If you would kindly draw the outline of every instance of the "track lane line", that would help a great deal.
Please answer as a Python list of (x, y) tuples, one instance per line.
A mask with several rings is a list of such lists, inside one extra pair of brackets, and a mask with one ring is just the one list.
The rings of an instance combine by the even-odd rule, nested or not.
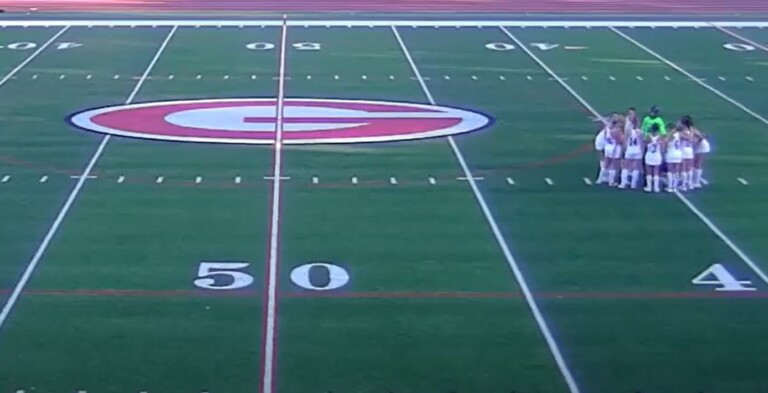
[[(21, 277), (14, 288), (0, 313), (0, 331), (4, 326), (9, 316), (21, 293), (30, 279), (52, 240), (79, 194), (110, 139), (110, 135), (107, 135), (102, 138), (101, 142), (85, 168), (82, 172), (78, 180), (34, 254)], [(174, 26), (162, 43), (143, 74), (124, 103), (128, 104), (132, 102), (176, 31), (178, 26)]]
[(2, 86), (9, 80), (19, 72), (19, 71), (33, 60), (47, 48), (58, 38), (68, 30), (70, 26), (65, 26), (61, 29), (28, 57), (12, 70), (4, 77), (0, 81), (0, 87)]
[[(558, 367), (561, 374), (571, 393), (580, 393), (580, 390), (561, 352), (558, 344), (552, 333), (546, 320), (541, 312), (534, 296), (528, 285), (522, 272), (510, 250), (482, 193), (479, 189), (472, 173), (466, 162), (462, 152), (452, 136), (448, 136), (447, 140), (468, 182), (476, 200), (483, 213), (488, 224), (515, 278), (541, 332), (546, 342), (550, 352)], [(399, 45), (423, 91), (430, 104), (436, 105), (435, 101), (411, 55), (395, 26), (390, 27)]]
[(275, 369), (274, 365), (276, 354), (277, 335), (275, 327), (278, 315), (277, 304), (277, 281), (279, 245), (279, 221), (281, 200), (282, 168), (282, 142), (285, 88), (285, 69), (287, 26), (287, 18), (283, 16), (279, 61), (278, 92), (276, 110), (275, 136), (273, 154), (273, 174), (270, 217), (268, 256), (265, 278), (265, 291), (266, 307), (264, 307), (262, 341), (262, 393), (272, 393), (274, 389)]
[[(764, 283), (768, 284), (768, 277), (756, 263), (748, 256), (723, 232), (685, 196), (681, 193), (676, 191), (674, 194), (678, 199), (690, 211), (703, 223), (745, 263)], [(518, 45), (530, 57), (543, 69), (552, 76), (555, 80), (589, 111), (596, 117), (603, 118), (582, 96), (573, 89), (545, 63), (504, 27), (500, 27), (503, 33)], [(664, 60), (660, 56), (659, 60)]]

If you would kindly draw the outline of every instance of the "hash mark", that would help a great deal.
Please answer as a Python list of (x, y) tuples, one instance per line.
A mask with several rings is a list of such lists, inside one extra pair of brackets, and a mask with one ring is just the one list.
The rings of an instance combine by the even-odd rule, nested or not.
[(236, 184), (240, 184), (242, 180), (241, 176), (236, 176), (234, 179), (234, 183)]
[(40, 183), (44, 183), (48, 180), (48, 176), (47, 175), (43, 175), (45, 176), (42, 176), (39, 180)]
[(544, 179), (546, 183), (550, 186), (552, 186), (554, 184), (551, 178), (545, 177)]
[(742, 184), (743, 185), (748, 186), (749, 184), (746, 180), (740, 177), (738, 179), (737, 177), (738, 182)]
[(200, 184), (202, 182), (202, 178), (201, 176), (197, 176), (195, 179), (195, 183), (198, 184)]
[[(95, 179), (98, 177), (94, 175), (89, 175), (85, 177), (87, 178), (85, 179)], [(79, 175), (71, 175), (70, 178), (75, 179), (79, 179), (82, 177)]]
[(352, 177), (351, 180), (352, 184), (358, 184), (358, 178), (356, 177)]
[(251, 75), (251, 79), (253, 80), (257, 79), (257, 76), (255, 75)]
[(317, 176), (313, 176), (312, 179), (312, 184), (319, 184), (319, 178)]
[(390, 177), (390, 184), (394, 185), (398, 184), (398, 182), (396, 178), (394, 177)]
[(90, 80), (92, 77), (91, 73), (90, 75), (89, 73), (86, 77), (87, 80)]
[(170, 80), (174, 79), (174, 74), (173, 76), (172, 74), (168, 76), (169, 81)]
[(395, 78), (393, 75), (389, 75), (389, 79), (392, 80), (396, 79)]
[(586, 76), (581, 76), (581, 79), (586, 81), (587, 79), (588, 81), (588, 77)]
[(670, 77), (665, 75), (664, 78), (664, 79), (668, 81), (672, 79)]
[(123, 183), (125, 179), (125, 176), (119, 176), (117, 180), (117, 183)]
[(25, 393), (25, 390), (21, 389), (17, 389), (15, 393)]
[(533, 79), (532, 76), (528, 75), (526, 77), (527, 80), (532, 80)]
[(609, 76), (609, 78), (611, 81), (615, 81), (617, 79), (613, 76)]
[(592, 185), (592, 181), (589, 178), (585, 177), (584, 176), (583, 180), (586, 185)]
[(505, 80), (506, 79), (503, 75), (499, 75), (499, 79), (501, 80)]
[(306, 78), (308, 80), (312, 79), (312, 75), (307, 75)]
[(224, 75), (223, 79), (226, 80), (228, 80), (230, 77), (230, 75)]
[(511, 177), (507, 177), (506, 180), (509, 185), (515, 185), (515, 181)]
[(470, 177), (472, 178), (464, 177), (458, 177), (455, 179), (462, 181), (466, 181), (471, 179), (472, 180), (478, 181), (479, 180), (484, 180), (484, 177)]
[(365, 80), (367, 80), (367, 76), (366, 75), (362, 75), (362, 79)]
[(636, 79), (640, 81), (644, 80), (643, 79), (642, 77), (638, 75), (637, 77), (636, 75)]
[(747, 76), (746, 78), (745, 76), (745, 79), (751, 82), (754, 82), (754, 80), (751, 76)]
[(159, 184), (163, 182), (164, 181), (164, 177), (162, 176), (158, 176), (156, 180), (156, 183)]
[(202, 79), (202, 75), (198, 74), (197, 76), (196, 74), (196, 79)]
[(7, 175), (3, 176), (1, 181), (4, 183), (8, 182), (11, 178), (11, 176), (10, 175)]
[(477, 76), (473, 75), (472, 74), (471, 79), (476, 80), (477, 80)]
[(114, 75), (113, 78), (115, 80), (119, 79), (120, 76), (118, 75)]
[(436, 179), (433, 177), (429, 177), (428, 180), (430, 184), (435, 185), (436, 183)]
[(334, 79), (337, 80), (339, 80), (339, 75), (334, 75)]
[(59, 76), (60, 81), (61, 80), (65, 78), (65, 75), (63, 74)]
[[(264, 176), (263, 179), (265, 180), (269, 180), (274, 181), (276, 178), (273, 176)], [(280, 180), (290, 180), (290, 177), (285, 176), (281, 176), (276, 179)]]
[(721, 76), (719, 76), (718, 79), (722, 81), (724, 81), (727, 79)]
[(446, 80), (450, 80), (451, 79), (450, 76), (446, 75), (444, 75), (444, 79)]
[(38, 75), (36, 74), (32, 76), (32, 79), (37, 79), (38, 77)]

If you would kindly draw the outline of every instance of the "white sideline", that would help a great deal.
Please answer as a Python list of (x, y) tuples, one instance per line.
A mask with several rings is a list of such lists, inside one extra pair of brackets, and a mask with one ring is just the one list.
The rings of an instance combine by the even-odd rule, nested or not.
[[(520, 27), (652, 27), (680, 27), (711, 28), (715, 25), (725, 27), (768, 27), (768, 22), (764, 21), (638, 21), (616, 20), (486, 20), (477, 21), (457, 20), (293, 20), (288, 22), (288, 27), (389, 27), (393, 26), (402, 27), (497, 27), (501, 26)], [(57, 20), (53, 19), (23, 20), (0, 20), (0, 26), (15, 27), (40, 27), (61, 26), (84, 27), (155, 27), (168, 26), (191, 27), (257, 27), (264, 26), (279, 27), (283, 24), (280, 19), (246, 20), (220, 19), (216, 20), (194, 19), (160, 19), (156, 20), (148, 19), (122, 20), (96, 19), (87, 19)]]

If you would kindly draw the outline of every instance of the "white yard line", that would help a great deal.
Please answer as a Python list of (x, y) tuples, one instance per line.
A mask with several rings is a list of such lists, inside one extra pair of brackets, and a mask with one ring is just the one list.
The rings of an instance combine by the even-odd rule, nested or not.
[[(768, 27), (768, 21), (660, 21), (646, 20), (642, 21), (612, 20), (485, 20), (478, 21), (466, 20), (431, 20), (427, 19), (415, 20), (303, 20), (297, 19), (288, 22), (288, 26), (315, 27), (387, 27), (395, 26), (402, 27), (408, 26), (423, 27), (497, 27), (501, 26), (520, 27), (571, 27), (575, 28), (610, 27), (642, 27), (711, 28), (715, 25), (725, 27)], [(0, 21), (0, 26), (11, 26), (48, 27), (53, 26), (130, 27), (174, 26), (185, 27), (266, 27), (279, 27), (283, 24), (280, 19), (250, 20), (241, 20), (223, 19), (219, 20), (173, 19), (158, 20), (146, 19), (125, 20), (93, 19), (39, 19), (35, 20), (8, 20)]]
[(652, 50), (626, 34), (613, 27), (608, 27), (612, 31), (659, 60), (665, 63), (669, 66), (692, 80), (716, 95), (747, 113), (767, 125), (768, 125), (768, 119), (767, 119), (738, 102), (695, 76), (681, 67)]
[[(691, 202), (681, 193), (675, 191), (675, 196), (717, 236), (737, 255), (741, 258), (743, 262), (747, 265), (768, 285), (768, 277), (754, 261), (750, 258), (730, 239), (705, 215)], [(520, 41), (506, 29), (501, 26), (501, 30), (547, 72), (565, 89), (578, 101), (595, 116), (603, 118), (591, 105), (565, 82), (550, 68)]]
[(264, 339), (262, 351), (263, 357), (262, 384), (262, 393), (272, 393), (274, 389), (274, 369), (276, 334), (275, 330), (277, 315), (277, 279), (279, 244), (279, 222), (281, 197), (282, 173), (282, 144), (283, 118), (285, 91), (285, 61), (286, 53), (287, 21), (283, 18), (279, 60), (278, 92), (277, 97), (273, 168), (273, 175), (270, 218), (270, 228), (268, 252), (268, 260), (266, 269), (266, 302), (264, 328)]
[(768, 47), (765, 46), (739, 34), (731, 31), (719, 25), (714, 23), (709, 24), (726, 34), (745, 42), (762, 50), (768, 52)]
[[(478, 204), (481, 209), (490, 228), (520, 288), (538, 326), (559, 369), (571, 393), (580, 393), (579, 388), (561, 352), (558, 344), (537, 304), (536, 300), (531, 291), (521, 270), (512, 254), (484, 197), (479, 189), (459, 147), (453, 138), (449, 136), (448, 141), (451, 148), (463, 171)], [(435, 100), (421, 76), (420, 72), (396, 28), (392, 25), (391, 29), (423, 91), (430, 104), (436, 105)]]
[[(55, 235), (91, 173), (99, 158), (102, 154), (110, 138), (109, 134), (104, 137), (80, 176), (78, 180), (37, 249), (27, 266), (24, 272), (12, 291), (3, 308), (0, 312), (0, 330), (4, 326), (7, 319), (18, 299), (21, 293), (30, 279), (51, 241)], [(146, 77), (151, 71), (177, 29), (177, 27), (173, 27), (161, 45), (140, 79), (127, 99), (126, 104), (132, 102), (145, 81)]]
[(20, 70), (33, 60), (47, 48), (52, 43), (70, 28), (66, 26), (61, 29), (21, 63), (0, 80), (0, 86), (4, 85), (7, 81), (14, 77)]

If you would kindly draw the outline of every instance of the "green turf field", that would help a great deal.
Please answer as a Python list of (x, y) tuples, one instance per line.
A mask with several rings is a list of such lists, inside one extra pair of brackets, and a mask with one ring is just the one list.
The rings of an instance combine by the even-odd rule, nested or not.
[[(286, 28), (278, 21), (94, 22), (0, 22), (0, 393), (548, 393), (765, 393), (768, 389), (768, 225), (768, 169), (768, 23), (637, 22), (461, 22), (293, 21)], [(85, 109), (141, 102), (242, 97), (276, 98), (277, 105), (298, 98), (372, 100), (442, 105), (482, 112), (495, 120), (489, 128), (453, 137), (369, 144), (234, 144), (155, 141), (85, 132), (67, 123), (68, 116)], [(596, 116), (636, 106), (642, 112), (655, 103), (669, 121), (690, 112), (715, 146), (705, 171), (708, 187), (688, 194), (647, 194), (592, 185), (597, 164), (592, 147)], [(290, 133), (291, 120), (275, 116), (275, 141)]]

